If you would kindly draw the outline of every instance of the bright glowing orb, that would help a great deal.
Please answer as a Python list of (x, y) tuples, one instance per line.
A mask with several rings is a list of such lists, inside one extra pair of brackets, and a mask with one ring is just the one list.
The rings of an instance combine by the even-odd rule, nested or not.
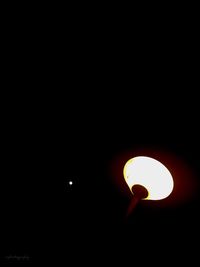
[(174, 184), (172, 176), (168, 170), (163, 164), (156, 160), (152, 158), (143, 156), (139, 156), (131, 159), (125, 164), (123, 172), (125, 180), (129, 187), (132, 193), (132, 187), (137, 184), (144, 186), (148, 191), (148, 196), (144, 199), (149, 200), (158, 200), (163, 199), (170, 195), (173, 189)]

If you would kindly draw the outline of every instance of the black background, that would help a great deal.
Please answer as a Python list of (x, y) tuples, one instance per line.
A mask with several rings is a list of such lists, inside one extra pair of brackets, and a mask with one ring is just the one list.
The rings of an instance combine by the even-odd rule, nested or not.
[[(2, 52), (5, 58), (2, 87), (6, 89), (2, 92), (2, 121), (1, 216), (1, 229), (2, 261), (8, 261), (8, 255), (29, 256), (29, 262), (50, 262), (54, 260), (68, 263), (72, 266), (79, 263), (92, 265), (110, 263), (121, 263), (134, 266), (139, 261), (141, 265), (171, 263), (175, 261), (189, 263), (198, 260), (196, 243), (199, 239), (199, 220), (198, 216), (199, 200), (199, 129), (198, 125), (199, 103), (197, 95), (198, 81), (195, 48), (195, 36), (189, 29), (185, 37), (187, 26), (182, 30), (178, 27), (172, 32), (164, 25), (158, 27), (158, 21), (151, 26), (140, 21), (139, 26), (128, 29), (111, 21), (109, 25), (94, 24), (89, 20), (84, 24), (71, 20), (62, 30), (46, 22), (46, 27), (34, 32), (35, 24), (24, 27), (26, 19), (17, 24), (6, 22), (8, 38), (5, 38), (5, 48)], [(168, 153), (186, 164), (197, 175), (191, 181), (196, 189), (193, 195), (178, 206), (165, 206), (161, 208), (156, 204), (140, 203), (132, 216), (125, 222), (124, 215), (130, 200), (130, 194), (124, 194), (116, 184), (111, 169), (118, 164), (117, 158), (141, 150), (145, 152), (153, 151), (158, 155)], [(74, 182), (73, 187), (68, 184), (69, 180)]]

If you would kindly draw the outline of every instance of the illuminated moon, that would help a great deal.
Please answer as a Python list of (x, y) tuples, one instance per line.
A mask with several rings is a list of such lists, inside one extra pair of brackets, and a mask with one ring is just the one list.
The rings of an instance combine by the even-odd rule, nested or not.
[(129, 187), (132, 193), (132, 187), (137, 184), (144, 186), (148, 191), (148, 196), (144, 200), (158, 200), (163, 199), (169, 196), (173, 189), (174, 184), (172, 176), (166, 167), (160, 162), (152, 158), (143, 156), (139, 156), (131, 159), (125, 164), (123, 172), (125, 180)]

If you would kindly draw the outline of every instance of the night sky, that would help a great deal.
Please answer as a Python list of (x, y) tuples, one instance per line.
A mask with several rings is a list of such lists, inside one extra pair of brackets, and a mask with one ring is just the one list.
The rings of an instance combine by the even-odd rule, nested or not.
[[(199, 147), (196, 125), (182, 115), (176, 117), (176, 113), (164, 114), (163, 109), (156, 109), (155, 113), (144, 104), (143, 113), (139, 112), (140, 104), (134, 107), (134, 113), (131, 106), (125, 109), (125, 103), (121, 104), (121, 108), (112, 106), (112, 101), (104, 99), (108, 104), (106, 108), (102, 100), (86, 114), (83, 110), (72, 115), (66, 111), (65, 107), (56, 114), (56, 119), (49, 118), (48, 124), (40, 118), (40, 127), (36, 128), (31, 124), (28, 129), (18, 122), (12, 129), (20, 129), (18, 134), (13, 136), (11, 129), (6, 137), (7, 143), (5, 149), (4, 168), (5, 168), (1, 198), (4, 204), (2, 208), (2, 242), (4, 246), (3, 254), (4, 259), (10, 255), (28, 256), (30, 261), (60, 261), (73, 264), (78, 264), (79, 260), (88, 264), (121, 262), (128, 265), (135, 265), (135, 261), (141, 261), (144, 265), (150, 262), (159, 266), (161, 259), (170, 264), (173, 260), (188, 261), (198, 258), (196, 242), (199, 238)], [(174, 168), (169, 170), (177, 176), (183, 175), (187, 166), (186, 184), (185, 188), (179, 187), (183, 192), (174, 195), (171, 201), (160, 201), (141, 202), (129, 218), (125, 220), (125, 215), (132, 196), (124, 183), (122, 174), (124, 163), (133, 155), (146, 155), (161, 159)], [(150, 106), (156, 103), (148, 100)]]
[[(17, 42), (13, 51), (11, 40), (5, 45), (6, 57), (4, 90), (2, 94), (2, 129), (1, 150), (2, 154), (1, 181), (1, 260), (5, 262), (11, 261), (48, 262), (64, 262), (68, 266), (118, 264), (122, 266), (144, 266), (151, 264), (158, 266), (176, 263), (187, 263), (191, 266), (200, 259), (198, 255), (199, 229), (199, 185), (200, 181), (199, 102), (196, 90), (199, 86), (192, 51), (186, 55), (180, 36), (173, 35), (174, 45), (167, 43), (163, 35), (155, 45), (148, 40), (132, 42), (122, 30), (123, 38), (118, 40), (118, 31), (108, 29), (104, 36), (106, 41), (97, 34), (92, 39), (90, 32), (86, 33), (80, 25), (79, 31), (70, 33), (74, 37), (67, 41), (56, 32), (57, 40), (61, 45), (54, 56), (50, 47), (46, 30), (41, 33), (39, 46), (32, 34), (26, 37), (27, 45), (22, 47)], [(152, 156), (168, 166), (177, 182), (176, 189), (168, 199), (161, 201), (142, 201), (128, 219), (124, 218), (132, 196), (124, 182), (122, 174), (124, 165), (129, 158), (136, 155)], [(13, 40), (24, 40), (24, 31), (20, 32), (11, 24)], [(146, 27), (147, 39), (155, 40), (156, 35), (149, 34)]]

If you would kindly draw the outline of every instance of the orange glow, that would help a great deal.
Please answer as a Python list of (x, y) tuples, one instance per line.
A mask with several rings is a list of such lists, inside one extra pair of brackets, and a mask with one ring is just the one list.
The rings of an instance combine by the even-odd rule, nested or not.
[(148, 191), (148, 195), (146, 200), (158, 200), (163, 199), (169, 196), (173, 190), (174, 184), (172, 176), (167, 168), (160, 162), (152, 158), (143, 156), (139, 156), (131, 159), (125, 164), (123, 172), (125, 180), (129, 187), (132, 193), (132, 187), (137, 184), (144, 186)]

